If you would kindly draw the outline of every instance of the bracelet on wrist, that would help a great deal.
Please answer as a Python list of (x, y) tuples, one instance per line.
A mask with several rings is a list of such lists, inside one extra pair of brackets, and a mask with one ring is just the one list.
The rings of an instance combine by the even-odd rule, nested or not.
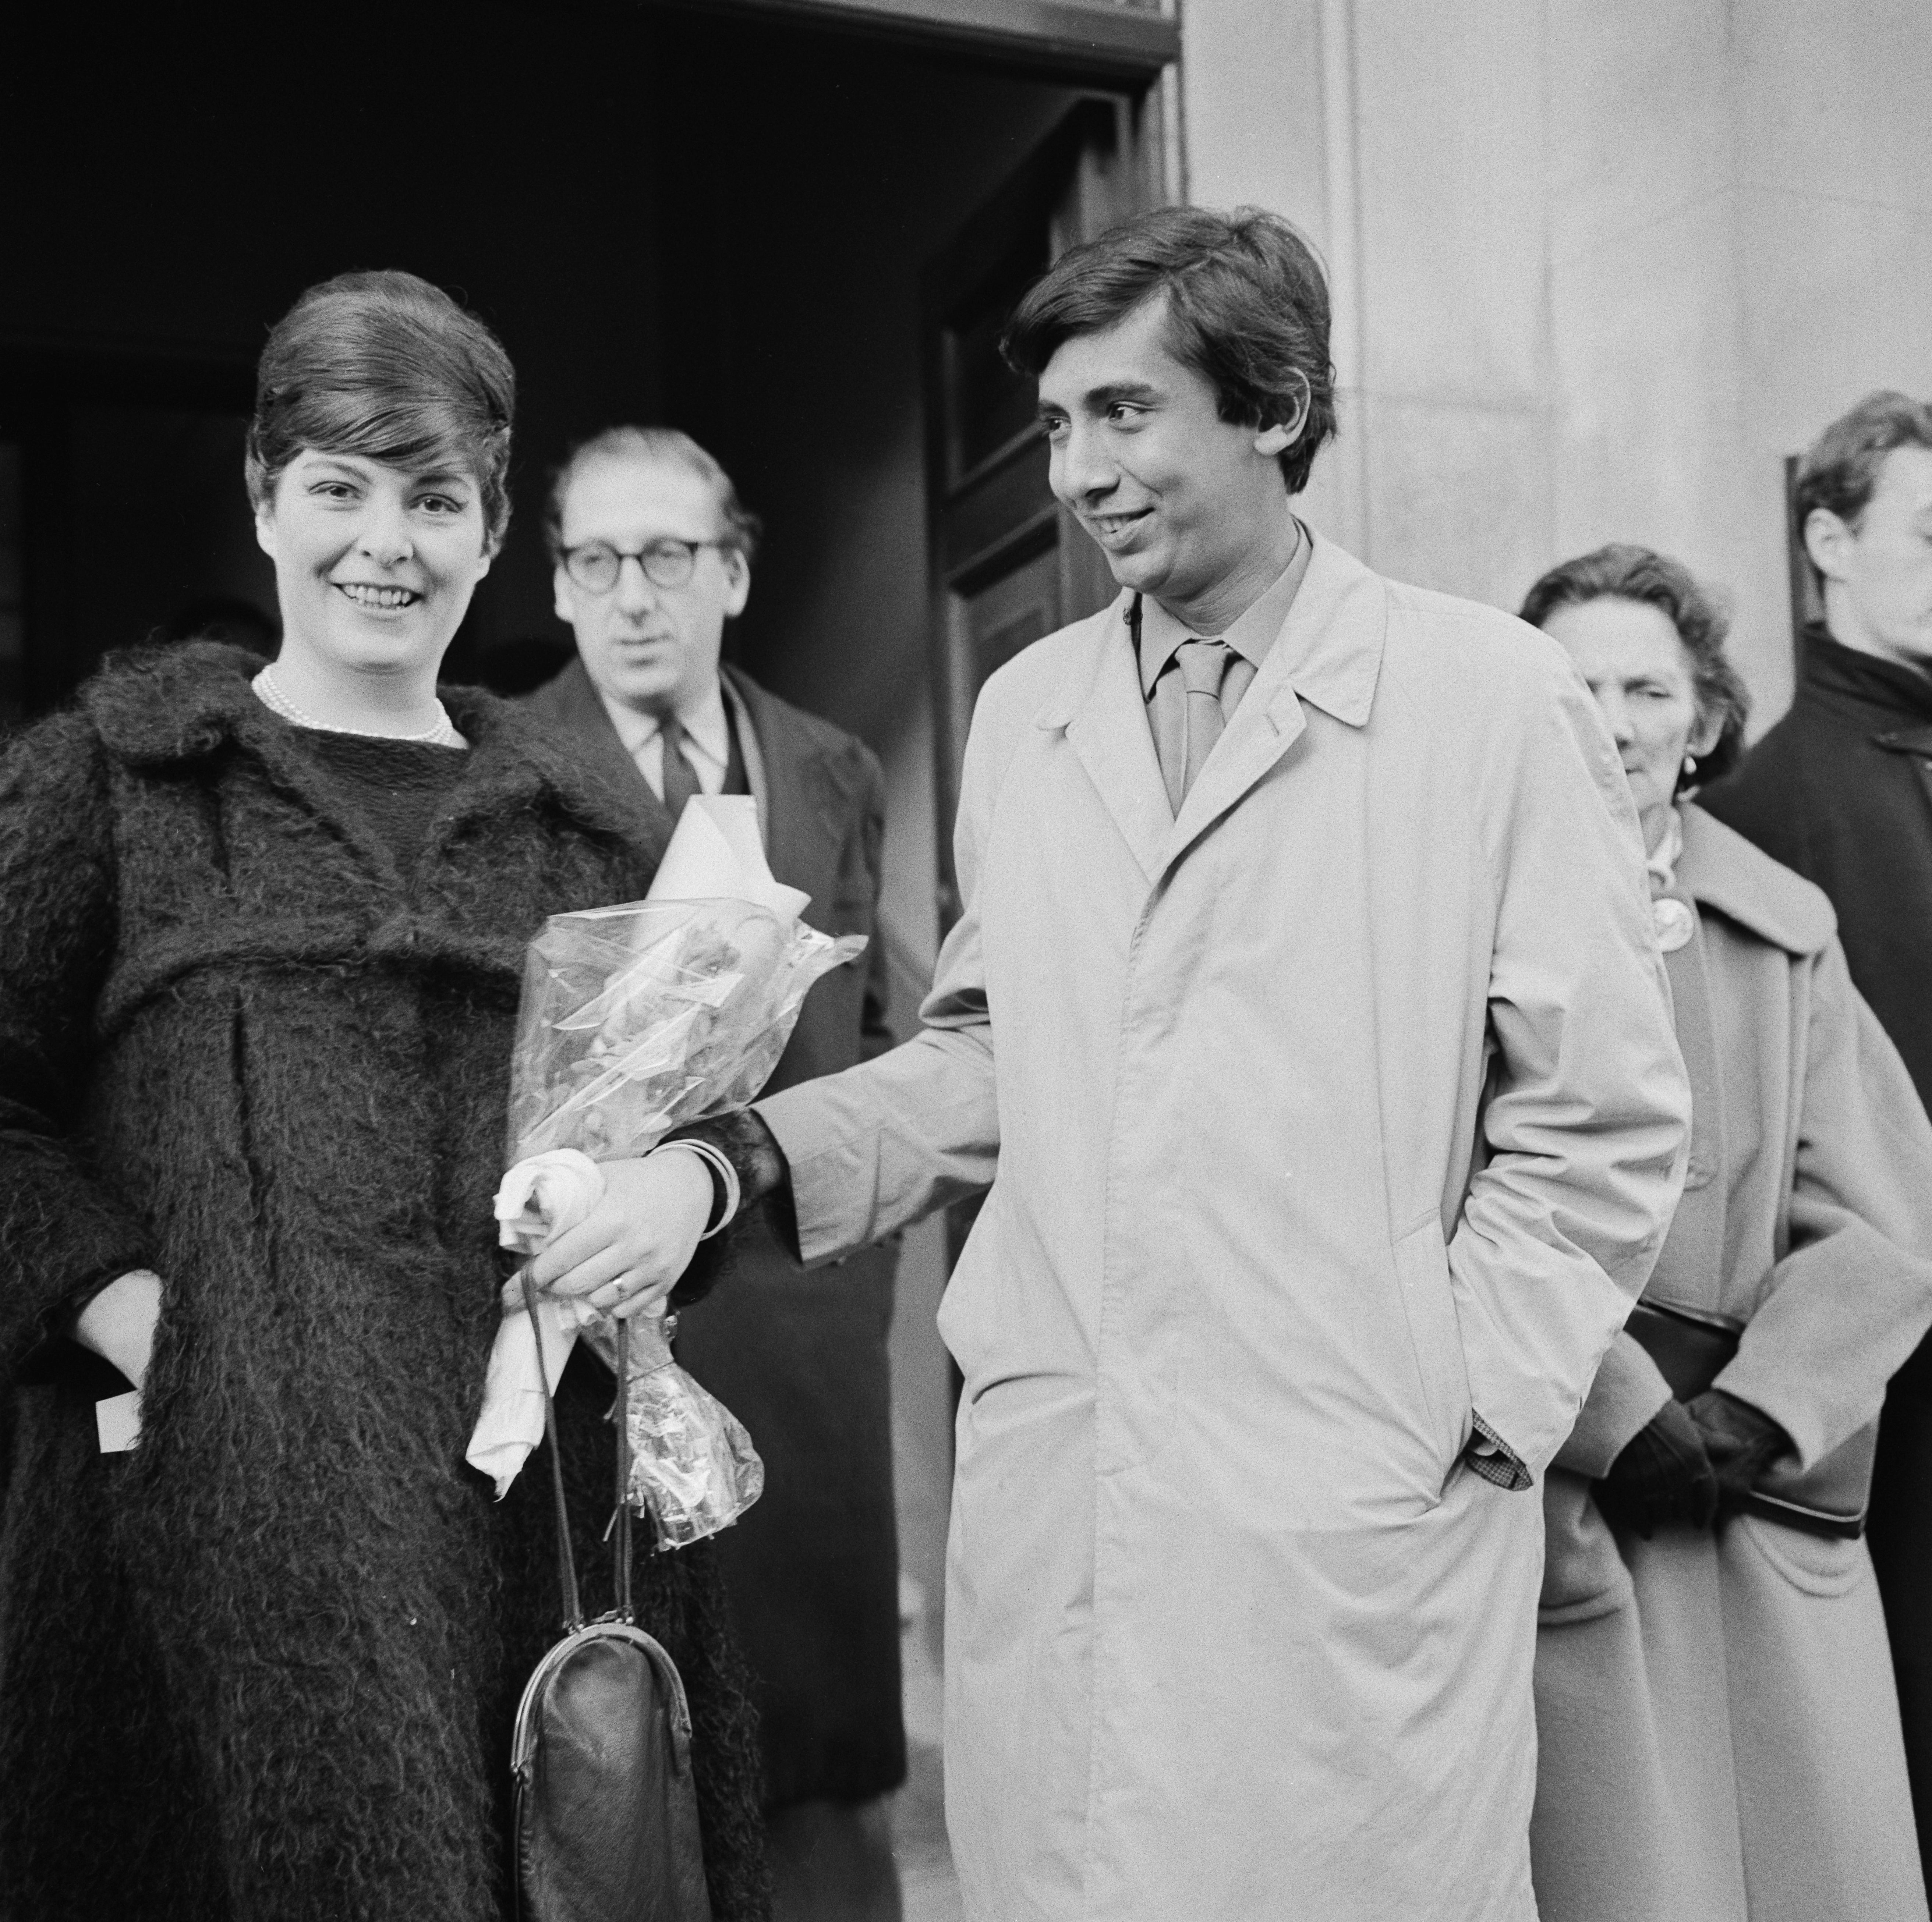
[(708, 1240), (723, 1231), (737, 1213), (742, 1198), (740, 1178), (729, 1158), (710, 1142), (692, 1138), (682, 1138), (662, 1144), (650, 1151), (652, 1155), (678, 1149), (696, 1155), (706, 1168), (712, 1180), (713, 1192), (712, 1208), (700, 1240)]

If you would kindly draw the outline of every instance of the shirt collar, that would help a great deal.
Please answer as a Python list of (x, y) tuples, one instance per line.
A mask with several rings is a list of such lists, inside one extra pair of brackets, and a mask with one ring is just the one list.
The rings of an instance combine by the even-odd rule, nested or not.
[[(719, 679), (714, 677), (700, 700), (677, 716), (686, 736), (692, 746), (721, 766), (728, 764), (730, 750), (730, 724)], [(599, 697), (626, 750), (633, 757), (660, 732), (659, 717), (636, 710), (612, 698), (599, 690)]]
[(1150, 699), (1157, 679), (1179, 646), (1190, 638), (1218, 639), (1259, 670), (1283, 625), (1309, 564), (1312, 544), (1298, 520), (1292, 520), (1297, 544), (1291, 559), (1272, 584), (1220, 636), (1203, 636), (1185, 625), (1151, 597), (1142, 597), (1138, 667), (1144, 696)]

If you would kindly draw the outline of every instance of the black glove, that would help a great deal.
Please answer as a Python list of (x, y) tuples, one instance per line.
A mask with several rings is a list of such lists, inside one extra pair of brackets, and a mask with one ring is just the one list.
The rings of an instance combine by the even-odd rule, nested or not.
[(1792, 1448), (1791, 1440), (1779, 1424), (1754, 1406), (1714, 1388), (1692, 1399), (1685, 1410), (1698, 1430), (1718, 1480), (1719, 1513), (1726, 1515), (1736, 1511), (1776, 1457)]
[(1716, 1513), (1719, 1484), (1699, 1428), (1684, 1406), (1672, 1400), (1665, 1405), (1619, 1453), (1605, 1477), (1594, 1483), (1592, 1491), (1598, 1507), (1612, 1526), (1648, 1539), (1659, 1527), (1684, 1526), (1700, 1530), (1709, 1527)]

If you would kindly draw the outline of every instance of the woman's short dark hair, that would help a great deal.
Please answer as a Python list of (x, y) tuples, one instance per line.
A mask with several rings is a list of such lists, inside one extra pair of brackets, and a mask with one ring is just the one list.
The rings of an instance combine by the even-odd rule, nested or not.
[(1854, 529), (1868, 505), (1886, 456), (1901, 445), (1932, 448), (1932, 404), (1914, 400), (1900, 391), (1874, 391), (1826, 428), (1802, 459), (1794, 484), (1793, 512), (1800, 540), (1810, 513), (1820, 508), (1829, 511)]
[(1742, 756), (1749, 693), (1724, 650), (1730, 624), (1728, 615), (1714, 593), (1702, 586), (1681, 562), (1648, 548), (1632, 544), (1610, 544), (1550, 569), (1532, 586), (1520, 610), (1520, 619), (1538, 627), (1559, 608), (1613, 597), (1656, 607), (1670, 619), (1691, 662), (1693, 688), (1700, 719), (1721, 723), (1716, 745), (1699, 760), (1694, 786), (1715, 781), (1732, 770)]
[(1302, 491), (1318, 448), (1335, 433), (1334, 370), (1329, 357), (1330, 306), (1325, 280), (1312, 247), (1289, 222), (1260, 208), (1241, 206), (1229, 214), (1196, 208), (1165, 208), (1122, 224), (1062, 255), (1022, 299), (1000, 337), (1001, 352), (1015, 370), (1037, 378), (1066, 339), (1114, 327), (1150, 298), (1166, 295), (1168, 350), (1213, 385), (1222, 421), (1260, 429), (1294, 418), (1306, 382), (1309, 411), (1300, 434), (1279, 457), (1290, 493)]
[(258, 363), (256, 407), (247, 436), (246, 475), (251, 502), (260, 509), (268, 503), (282, 470), (306, 448), (415, 467), (446, 462), (467, 466), (476, 477), (490, 541), (500, 544), (510, 517), (507, 478), (515, 397), (515, 375), (506, 352), (488, 327), (436, 286), (407, 271), (349, 272), (308, 289), (274, 327)]
[(641, 461), (682, 464), (712, 490), (721, 526), (718, 544), (725, 551), (738, 553), (748, 563), (754, 556), (763, 529), (760, 517), (743, 506), (730, 475), (710, 452), (682, 430), (662, 427), (620, 425), (608, 428), (573, 446), (552, 475), (545, 507), (544, 535), (553, 561), (561, 558), (563, 509), (570, 485), (583, 468), (599, 460), (633, 458)]

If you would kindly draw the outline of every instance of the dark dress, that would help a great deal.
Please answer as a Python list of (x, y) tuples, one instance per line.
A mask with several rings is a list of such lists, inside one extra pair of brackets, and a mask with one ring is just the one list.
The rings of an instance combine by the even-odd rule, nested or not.
[[(16, 737), (0, 763), (0, 1361), (14, 1441), (0, 1542), (0, 1915), (170, 1922), (477, 1922), (505, 1909), (508, 1734), (517, 1694), (560, 1614), (544, 1477), (526, 1474), (501, 1504), (463, 1459), (500, 1312), (492, 1195), (504, 1162), (508, 1066), (524, 944), (548, 913), (643, 894), (659, 851), (502, 703), (461, 690), (445, 694), (468, 752), (320, 741), (268, 713), (248, 688), (257, 658), (197, 643), (111, 664), (65, 712)], [(640, 1618), (672, 1649), (691, 1692), (707, 1869), (719, 1918), (765, 1914), (754, 1716), (712, 1552), (639, 1557)], [(92, 1404), (119, 1378), (63, 1335), (84, 1301), (118, 1274), (143, 1266), (165, 1289), (137, 1452), (100, 1455)], [(608, 1606), (609, 1377), (580, 1356), (559, 1394), (566, 1459), (592, 1607)]]
[[(1832, 901), (1853, 980), (1903, 1057), (1922, 1102), (1932, 1108), (1932, 679), (1838, 644), (1820, 626), (1804, 634), (1799, 683), (1791, 709), (1762, 737), (1736, 775), (1699, 797), (1708, 811), (1821, 888)], [(1922, 1855), (1932, 1863), (1932, 1343), (1928, 1343), (1892, 1381), (1882, 1421), (1868, 1532), (1891, 1637)]]
[[(819, 1798), (857, 1802), (890, 1791), (904, 1779), (888, 1350), (894, 1252), (869, 1248), (808, 1278), (776, 1243), (760, 1213), (748, 1219), (734, 1248), (730, 1282), (680, 1318), (679, 1360), (745, 1422), (766, 1465), (766, 1493), (739, 1525), (718, 1539), (736, 1619), (757, 1676), (769, 1809)], [(868, 952), (815, 985), (766, 1093), (845, 1069), (888, 1048), (885, 958), (877, 918), (884, 825), (884, 779), (876, 759), (857, 739), (727, 667), (725, 673), (754, 733), (766, 788), (767, 857), (776, 877), (813, 897), (805, 919), (824, 932), (870, 936)], [(670, 818), (620, 742), (580, 661), (521, 703), (564, 733), (586, 768), (667, 837)]]

